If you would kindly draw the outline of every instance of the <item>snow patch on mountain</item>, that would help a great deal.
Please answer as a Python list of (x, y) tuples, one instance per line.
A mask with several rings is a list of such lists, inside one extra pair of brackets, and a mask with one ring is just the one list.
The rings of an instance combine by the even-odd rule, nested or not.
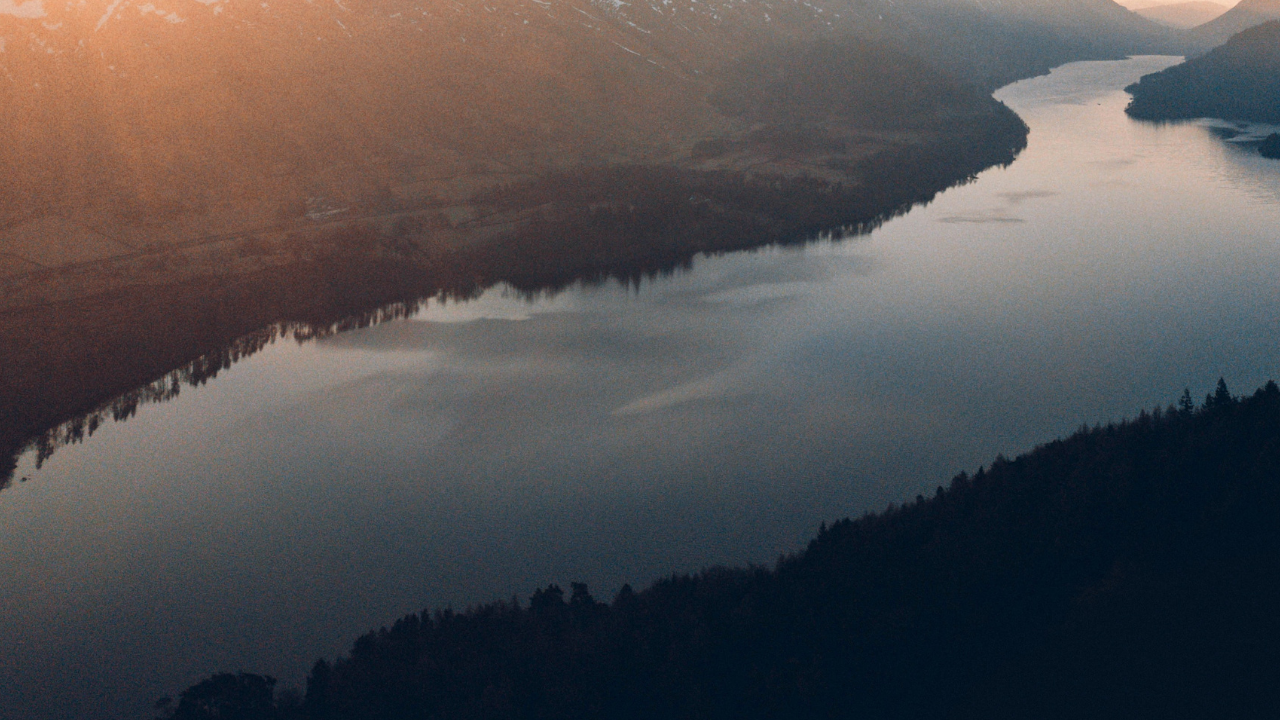
[(0, 15), (8, 15), (25, 19), (36, 19), (45, 17), (47, 14), (42, 5), (42, 0), (27, 0), (20, 2), (16, 0), (0, 0)]
[(100, 19), (95, 27), (95, 32), (99, 31), (111, 17), (123, 2), (123, 0), (114, 0)]

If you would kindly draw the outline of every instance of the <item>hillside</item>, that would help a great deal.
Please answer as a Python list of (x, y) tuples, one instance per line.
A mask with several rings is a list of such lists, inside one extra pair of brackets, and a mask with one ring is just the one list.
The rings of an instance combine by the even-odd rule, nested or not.
[(1136, 13), (1148, 19), (1170, 27), (1181, 29), (1190, 29), (1204, 24), (1216, 19), (1229, 10), (1226, 6), (1206, 0), (1193, 0), (1189, 2), (1184, 2), (1168, 5), (1161, 5), (1135, 10)]
[(1224, 45), (1204, 55), (1158, 73), (1146, 76), (1126, 90), (1134, 97), (1126, 112), (1133, 117), (1146, 120), (1173, 120), (1206, 117), (1276, 123), (1280, 121), (1280, 21), (1274, 21), (1250, 29), (1233, 37)]
[(1236, 34), (1269, 21), (1280, 19), (1280, 0), (1242, 0), (1237, 5), (1216, 19), (1193, 29), (1187, 36), (1188, 43), (1203, 52), (1223, 44)]
[(215, 232), (303, 217), (313, 207), (384, 207), (393, 200), (465, 199), (474, 188), (586, 163), (670, 161), (707, 135), (730, 134), (742, 128), (706, 103), (707, 77), (734, 59), (730, 48), (742, 42), (796, 42), (823, 31), (828, 23), (813, 9), (786, 5), (772, 13), (720, 4), (674, 6), (666, 14), (652, 9), (643, 28), (605, 4), (569, 1), (552, 6), (521, 0), (475, 5), (391, 1), (349, 3), (195, 4), (181, 14), (131, 2), (50, 6), (37, 21), (2, 16), (7, 47), (0, 59), (2, 120), (19, 141), (6, 144), (0, 162), (21, 171), (4, 181), (8, 196), (0, 226), (53, 214), (135, 248), (202, 230)]
[[(936, 104), (907, 107), (902, 97), (931, 98), (908, 88), (938, 83), (940, 75), (989, 88), (1076, 57), (1121, 54), (1149, 44), (1159, 34), (1112, 3), (1042, 2), (988, 10), (970, 0), (942, 0), (902, 9), (887, 0), (868, 3), (610, 2), (603, 0), (501, 0), (484, 6), (404, 0), (240, 4), (222, 0), (175, 8), (130, 0), (58, 4), (29, 0), (0, 7), (0, 119), (14, 138), (0, 150), (6, 200), (0, 211), (0, 249), (30, 245), (32, 235), (75, 237), (75, 247), (35, 256), (9, 251), (40, 267), (108, 257), (125, 250), (190, 240), (203, 234), (241, 231), (341, 210), (373, 211), (432, 202), (465, 203), (473, 191), (576, 167), (636, 163), (686, 166), (698, 141), (744, 135), (755, 118), (725, 115), (707, 101), (720, 83), (732, 83), (743, 56), (807, 46), (823, 38), (852, 38), (869, 49), (848, 72), (879, 78), (858, 91), (867, 106), (893, 106), (895, 125), (936, 124)], [(845, 116), (861, 131), (881, 128), (871, 118)], [(919, 60), (901, 70), (904, 47)]]
[[(1198, 410), (1191, 399), (1118, 425), (1083, 430), (1011, 461), (1002, 458), (971, 476), (961, 473), (932, 497), (822, 529), (805, 550), (769, 568), (719, 569), (664, 579), (638, 594), (625, 586), (609, 604), (596, 601), (585, 586), (541, 588), (526, 602), (495, 603), (463, 612), (423, 611), (360, 638), (345, 658), (315, 663), (302, 703), (272, 700), (271, 679), (248, 674), (215, 676), (184, 691), (166, 718), (206, 718), (203, 709), (224, 702), (222, 718), (611, 718), (900, 717), (1071, 718), (1266, 717), (1280, 709), (1272, 684), (1280, 665), (1280, 624), (1272, 610), (1280, 599), (1280, 537), (1274, 519), (1280, 509), (1280, 389), (1272, 382), (1249, 398), (1233, 399), (1222, 382)], [(255, 706), (262, 714), (236, 713)]]
[(989, 90), (1026, 77), (1047, 73), (1051, 68), (1069, 61), (1089, 59), (1119, 59), (1133, 54), (1178, 52), (1183, 45), (1174, 31), (1132, 13), (1111, 0), (1094, 2), (1071, 0), (1026, 0), (1018, 2), (984, 2), (980, 0), (925, 0), (909, 3), (885, 1), (853, 4), (862, 26), (889, 37), (938, 68)]

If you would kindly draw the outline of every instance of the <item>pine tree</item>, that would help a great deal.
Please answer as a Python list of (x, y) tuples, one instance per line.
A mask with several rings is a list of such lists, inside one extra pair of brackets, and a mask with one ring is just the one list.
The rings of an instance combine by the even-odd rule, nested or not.
[(1224, 378), (1220, 377), (1217, 384), (1214, 395), (1214, 405), (1223, 405), (1228, 404), (1232, 401), (1232, 397), (1225, 382)]
[(1180, 411), (1184, 414), (1189, 414), (1193, 412), (1195, 408), (1195, 405), (1188, 386), (1188, 388), (1184, 388), (1184, 392), (1179, 400), (1178, 406)]

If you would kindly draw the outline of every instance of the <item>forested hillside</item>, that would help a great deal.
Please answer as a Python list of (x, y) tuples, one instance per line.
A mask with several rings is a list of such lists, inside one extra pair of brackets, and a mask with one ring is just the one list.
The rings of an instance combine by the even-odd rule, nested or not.
[(357, 641), (347, 657), (315, 663), (304, 696), (273, 695), (271, 678), (247, 674), (214, 676), (161, 705), (163, 717), (187, 718), (779, 718), (858, 717), (1093, 718), (1270, 717), (1280, 710), (1273, 683), (1280, 669), (1280, 525), (1280, 389), (1273, 382), (1247, 398), (1233, 398), (1222, 382), (1199, 408), (1187, 393), (1179, 404), (1119, 424), (1086, 429), (1013, 460), (1001, 459), (899, 507), (823, 528), (805, 550), (768, 568), (719, 569), (663, 579), (639, 593), (625, 587), (609, 602), (599, 602), (583, 585), (547, 586), (525, 601), (500, 602), (459, 612), (440, 610), (412, 614)]
[(1207, 117), (1275, 123), (1280, 123), (1280, 21), (1273, 21), (1239, 33), (1222, 46), (1204, 55), (1158, 73), (1146, 76), (1126, 90), (1134, 97), (1126, 112), (1136, 118), (1150, 120), (1171, 120)]

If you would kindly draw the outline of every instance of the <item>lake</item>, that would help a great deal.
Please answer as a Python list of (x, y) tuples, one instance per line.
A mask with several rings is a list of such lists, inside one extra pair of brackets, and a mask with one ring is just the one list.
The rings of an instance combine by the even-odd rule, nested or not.
[(1201, 398), (1221, 375), (1238, 394), (1280, 375), (1280, 162), (1264, 160), (1247, 141), (1261, 130), (1208, 121), (1156, 126), (1127, 119), (1124, 86), (1177, 60), (1145, 56), (1124, 61), (1076, 63), (997, 92), (1032, 128), (1027, 150), (1008, 168), (996, 168), (864, 236), (698, 259), (690, 269), (637, 285), (601, 284), (531, 298), (497, 287), (472, 302), (427, 302), (415, 316), (304, 343), (283, 339), (171, 402), (146, 405), (130, 421), (106, 425), (84, 443), (62, 448), (37, 470), (33, 453), (20, 458), (15, 486), (0, 493), (0, 647), (0, 716), (18, 718), (137, 718), (156, 699), (220, 669), (270, 673), (295, 687), (315, 659), (344, 652), (356, 636), (411, 611), (527, 595), (542, 584), (584, 581), (606, 599), (620, 587), (717, 564), (769, 563), (804, 546), (820, 524), (915, 498), (1003, 454), (1011, 456), (1076, 429), (1174, 402), (1185, 386)]

